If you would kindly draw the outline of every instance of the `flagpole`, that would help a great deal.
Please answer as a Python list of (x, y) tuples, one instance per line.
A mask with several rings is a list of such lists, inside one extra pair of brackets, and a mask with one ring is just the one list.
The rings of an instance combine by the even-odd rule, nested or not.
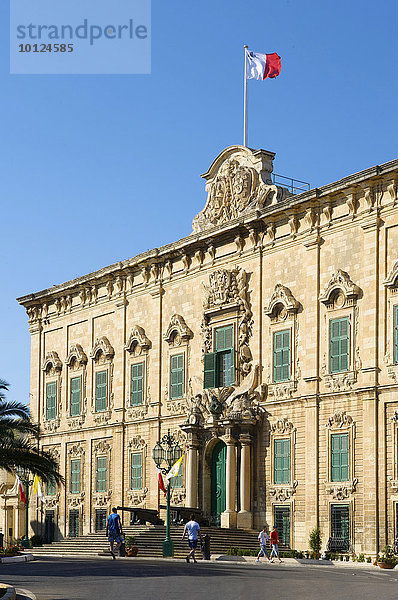
[(247, 144), (247, 51), (248, 47), (246, 44), (244, 47), (244, 112), (243, 135), (243, 144), (246, 148)]

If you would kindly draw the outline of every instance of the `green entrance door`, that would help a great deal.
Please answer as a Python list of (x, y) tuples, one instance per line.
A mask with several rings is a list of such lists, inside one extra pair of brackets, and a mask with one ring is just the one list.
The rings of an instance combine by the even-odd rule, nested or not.
[(226, 445), (223, 441), (218, 442), (213, 451), (211, 465), (211, 506), (212, 524), (219, 526), (220, 524), (220, 514), (225, 511), (226, 505)]

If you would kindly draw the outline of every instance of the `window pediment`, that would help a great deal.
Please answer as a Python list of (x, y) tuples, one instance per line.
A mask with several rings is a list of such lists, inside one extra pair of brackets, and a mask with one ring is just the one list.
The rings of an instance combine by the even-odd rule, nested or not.
[(51, 351), (46, 354), (45, 360), (43, 364), (42, 370), (45, 372), (49, 371), (52, 369), (55, 371), (61, 371), (62, 367), (62, 363), (56, 351)]
[(98, 355), (102, 353), (107, 359), (112, 359), (114, 355), (114, 350), (107, 337), (103, 336), (96, 339), (95, 343), (89, 356), (94, 360), (98, 359)]
[(193, 335), (193, 333), (187, 325), (184, 319), (181, 315), (175, 314), (171, 317), (169, 325), (165, 334), (164, 333), (164, 338), (170, 345), (177, 340), (181, 340), (183, 342), (187, 342)]
[(283, 316), (285, 318), (296, 313), (300, 305), (293, 295), (290, 289), (280, 283), (278, 283), (275, 288), (267, 308), (265, 309), (265, 313), (270, 319), (275, 319), (279, 316)]
[(384, 282), (384, 286), (389, 289), (396, 288), (398, 285), (398, 261), (396, 261)]
[(69, 353), (65, 361), (65, 362), (69, 367), (75, 360), (81, 367), (88, 362), (87, 356), (83, 350), (82, 346), (79, 344), (73, 344), (70, 349)]
[(338, 309), (346, 304), (350, 305), (354, 304), (360, 293), (360, 289), (351, 279), (348, 273), (340, 269), (338, 269), (332, 276), (320, 297), (320, 301), (329, 307), (332, 307), (336, 298), (340, 298), (342, 292), (341, 301), (338, 306)]
[(146, 335), (145, 331), (141, 326), (135, 325), (132, 329), (130, 335), (126, 344), (125, 349), (130, 352), (133, 352), (136, 347), (139, 346), (141, 350), (147, 350), (151, 347), (151, 342)]

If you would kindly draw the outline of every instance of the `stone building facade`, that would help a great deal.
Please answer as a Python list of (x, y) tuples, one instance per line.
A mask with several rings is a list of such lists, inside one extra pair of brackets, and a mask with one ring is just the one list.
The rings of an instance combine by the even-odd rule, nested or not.
[(193, 232), (184, 239), (18, 300), (27, 309), (31, 339), (31, 410), (42, 430), (41, 447), (54, 451), (66, 480), (65, 487), (48, 486), (45, 509), (31, 508), (31, 526), (46, 523), (48, 536), (80, 535), (101, 528), (111, 505), (157, 508), (164, 498), (159, 494), (152, 448), (169, 429), (186, 451), (181, 472), (173, 484), (172, 504), (201, 508), (215, 526), (249, 528), (276, 523), (284, 543), (295, 549), (307, 549), (310, 529), (320, 526), (324, 542), (358, 552), (375, 553), (398, 534), (398, 160), (371, 168), (322, 187), (295, 195), (272, 181), (274, 153), (233, 145), (221, 152), (205, 174), (207, 205), (193, 220)]

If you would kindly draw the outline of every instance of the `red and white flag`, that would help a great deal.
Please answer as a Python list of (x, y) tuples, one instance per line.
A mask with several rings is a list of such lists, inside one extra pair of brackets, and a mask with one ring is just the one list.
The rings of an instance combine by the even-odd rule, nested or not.
[(164, 496), (165, 494), (166, 496), (167, 490), (164, 483), (162, 474), (160, 469), (158, 467), (157, 471), (158, 473), (158, 477), (159, 489), (164, 492)]
[(265, 80), (267, 78), (274, 78), (280, 74), (281, 68), (281, 59), (279, 55), (275, 53), (267, 54), (263, 54), (247, 50), (246, 54), (247, 66), (247, 79)]
[(16, 479), (13, 488), (9, 491), (10, 495), (14, 495), (18, 494), (21, 501), (26, 505), (26, 500), (25, 491), (22, 483), (18, 475), (16, 475)]

